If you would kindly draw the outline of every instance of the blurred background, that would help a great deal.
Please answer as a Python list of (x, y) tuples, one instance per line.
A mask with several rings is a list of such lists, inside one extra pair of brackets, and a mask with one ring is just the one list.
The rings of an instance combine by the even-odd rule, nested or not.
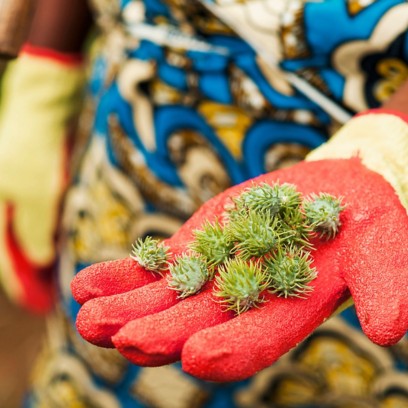
[(0, 408), (17, 408), (22, 406), (24, 393), (27, 388), (30, 368), (34, 364), (35, 357), (40, 350), (40, 346), (45, 330), (45, 322), (44, 318), (29, 313), (11, 304), (1, 290), (0, 293)]

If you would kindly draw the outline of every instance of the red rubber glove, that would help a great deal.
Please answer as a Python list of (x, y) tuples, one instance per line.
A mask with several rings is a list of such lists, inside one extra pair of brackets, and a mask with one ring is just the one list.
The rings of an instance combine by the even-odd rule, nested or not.
[(92, 343), (108, 347), (114, 346), (134, 364), (151, 366), (167, 364), (181, 359), (185, 371), (202, 379), (216, 381), (234, 381), (244, 379), (269, 365), (301, 341), (325, 320), (352, 295), (363, 330), (372, 341), (383, 346), (395, 344), (408, 330), (408, 250), (406, 243), (408, 236), (408, 216), (393, 188), (382, 176), (368, 169), (357, 159), (304, 162), (291, 168), (273, 172), (229, 189), (208, 202), (166, 243), (175, 256), (184, 252), (187, 244), (193, 239), (192, 231), (201, 227), (204, 221), (212, 221), (223, 213), (225, 204), (253, 183), (293, 183), (303, 195), (322, 192), (342, 197), (346, 208), (341, 214), (341, 228), (339, 234), (331, 241), (316, 241), (312, 258), (319, 275), (311, 284), (314, 290), (306, 299), (292, 298), (287, 299), (267, 294), (268, 302), (236, 317), (232, 312), (224, 312), (219, 304), (213, 301), (210, 282), (199, 294), (180, 301), (174, 291), (167, 288), (166, 278), (149, 283), (157, 278), (130, 259), (93, 265), (79, 273), (72, 283), (73, 294), (78, 302), (84, 303), (77, 317), (77, 326), (81, 335)]

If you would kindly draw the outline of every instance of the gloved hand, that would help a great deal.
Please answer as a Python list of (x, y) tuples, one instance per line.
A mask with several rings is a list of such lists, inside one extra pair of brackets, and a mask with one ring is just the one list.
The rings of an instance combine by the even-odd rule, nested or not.
[[(254, 184), (293, 183), (303, 195), (323, 192), (342, 197), (346, 207), (341, 214), (341, 230), (333, 240), (316, 242), (312, 262), (319, 275), (310, 283), (314, 290), (306, 299), (278, 297), (269, 293), (265, 294), (266, 302), (238, 316), (231, 312), (225, 312), (219, 303), (214, 301), (210, 283), (206, 284), (199, 294), (180, 300), (175, 292), (167, 287), (167, 280), (154, 277), (131, 259), (93, 265), (80, 272), (72, 282), (72, 291), (77, 301), (83, 304), (77, 318), (77, 328), (84, 338), (95, 344), (107, 347), (115, 347), (128, 359), (138, 365), (153, 366), (167, 364), (181, 359), (185, 371), (199, 378), (214, 381), (234, 381), (247, 378), (269, 365), (301, 341), (348, 300), (351, 294), (364, 332), (375, 343), (386, 346), (396, 343), (408, 330), (408, 251), (405, 241), (408, 237), (408, 221), (407, 212), (400, 200), (404, 200), (406, 177), (402, 172), (407, 161), (408, 132), (406, 124), (394, 115), (372, 115), (355, 119), (329, 143), (313, 154), (316, 161), (304, 162), (291, 168), (267, 174), (227, 190), (203, 205), (183, 227), (164, 244), (170, 248), (174, 258), (186, 251), (187, 244), (193, 240), (193, 231), (202, 227), (203, 223), (220, 218), (233, 197)], [(385, 130), (388, 138), (386, 145), (393, 144), (394, 163), (390, 166), (388, 152), (377, 132)], [(358, 153), (361, 158), (339, 159), (335, 157), (351, 157)], [(374, 168), (385, 177), (373, 171), (367, 167)], [(145, 280), (158, 279), (151, 284)], [(334, 157), (327, 160), (319, 160), (323, 157)], [(377, 121), (381, 116), (383, 127)]]
[(17, 60), (8, 66), (2, 81), (0, 121), (0, 280), (9, 296), (19, 304), (36, 312), (45, 312), (53, 306), (54, 290), (52, 282), (52, 269), (55, 258), (55, 231), (58, 217), (60, 201), (67, 179), (68, 148), (67, 141), (70, 122), (79, 107), (79, 99), (83, 81), (83, 68), (79, 57), (26, 46)]

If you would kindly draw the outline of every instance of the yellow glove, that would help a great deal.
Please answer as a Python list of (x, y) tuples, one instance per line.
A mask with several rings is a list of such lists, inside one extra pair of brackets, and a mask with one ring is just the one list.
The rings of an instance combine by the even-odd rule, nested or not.
[(400, 112), (383, 109), (375, 109), (364, 113), (354, 118), (349, 122), (328, 142), (311, 152), (305, 160), (309, 161), (325, 159), (334, 159), (356, 157), (360, 157), (364, 165), (370, 169), (382, 175), (394, 188), (403, 206), (408, 210), (408, 116)]
[(47, 311), (53, 304), (52, 266), (55, 258), (55, 237), (60, 201), (66, 182), (68, 155), (66, 145), (69, 125), (79, 106), (83, 75), (82, 65), (79, 59), (31, 47), (26, 49), (17, 60), (9, 65), (5, 73), (2, 84), (0, 112), (0, 280), (6, 291), (14, 301), (34, 311), (41, 312)]

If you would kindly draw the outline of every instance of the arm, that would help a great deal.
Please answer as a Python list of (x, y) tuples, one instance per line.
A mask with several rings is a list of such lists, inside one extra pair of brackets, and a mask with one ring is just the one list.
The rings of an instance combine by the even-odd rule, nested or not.
[(17, 56), (22, 44), (26, 39), (33, 16), (34, 8), (34, 0), (0, 0), (0, 62)]
[(92, 16), (86, 0), (37, 0), (35, 14), (28, 37), (28, 42), (34, 46), (54, 50), (63, 53), (75, 54), (81, 51), (86, 38), (92, 23)]
[(80, 51), (92, 22), (90, 10), (85, 0), (59, 0), (58, 2), (50, 0), (0, 0), (0, 59), (8, 60), (17, 56), (23, 43), (27, 41), (35, 46), (67, 53), (76, 53)]

